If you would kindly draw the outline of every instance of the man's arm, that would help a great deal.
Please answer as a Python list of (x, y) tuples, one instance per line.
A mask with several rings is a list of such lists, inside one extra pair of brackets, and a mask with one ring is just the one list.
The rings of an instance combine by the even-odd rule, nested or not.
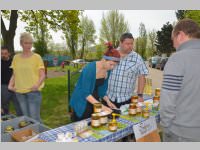
[(182, 84), (184, 76), (184, 63), (182, 63), (180, 58), (174, 57), (172, 56), (167, 63), (165, 67), (164, 74), (163, 82), (161, 91), (160, 106), (161, 124), (163, 127), (168, 128), (169, 128), (176, 116), (176, 100), (181, 91)]

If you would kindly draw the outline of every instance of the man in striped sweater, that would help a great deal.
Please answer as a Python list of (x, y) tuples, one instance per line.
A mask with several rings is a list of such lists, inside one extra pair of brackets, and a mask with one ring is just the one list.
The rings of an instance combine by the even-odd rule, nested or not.
[(163, 141), (168, 142), (183, 142), (200, 141), (200, 29), (199, 25), (192, 20), (188, 19), (183, 19), (177, 23), (172, 32), (172, 36), (173, 44), (176, 49), (176, 53), (173, 54), (169, 59), (165, 67), (164, 72), (164, 78), (162, 86), (160, 105), (161, 125), (163, 128)]

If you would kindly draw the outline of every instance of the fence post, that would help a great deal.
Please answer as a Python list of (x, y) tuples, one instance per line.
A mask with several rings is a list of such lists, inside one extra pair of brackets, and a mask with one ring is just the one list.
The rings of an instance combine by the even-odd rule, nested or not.
[(70, 85), (70, 70), (68, 68), (68, 82), (67, 80), (68, 84), (68, 112), (71, 112), (70, 103), (70, 90), (71, 92)]

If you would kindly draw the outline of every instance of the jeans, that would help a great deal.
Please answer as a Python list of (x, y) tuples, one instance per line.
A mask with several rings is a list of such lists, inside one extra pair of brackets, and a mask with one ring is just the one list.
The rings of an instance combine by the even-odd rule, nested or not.
[(9, 114), (9, 106), (11, 101), (13, 102), (16, 113), (17, 116), (21, 116), (23, 115), (22, 112), (18, 99), (16, 98), (16, 94), (13, 92), (8, 90), (8, 85), (4, 84), (2, 85), (1, 86), (1, 107), (3, 110), (3, 114), (5, 115)]
[(200, 139), (193, 139), (179, 136), (170, 131), (168, 128), (164, 128), (163, 131), (163, 142), (200, 142)]
[(19, 101), (19, 103), (22, 109), (22, 111), (24, 115), (34, 119), (40, 122), (41, 122), (40, 115), (40, 111), (41, 103), (42, 99), (41, 92), (37, 91), (32, 91), (34, 92), (24, 93), (25, 94), (20, 93), (16, 93), (17, 98)]

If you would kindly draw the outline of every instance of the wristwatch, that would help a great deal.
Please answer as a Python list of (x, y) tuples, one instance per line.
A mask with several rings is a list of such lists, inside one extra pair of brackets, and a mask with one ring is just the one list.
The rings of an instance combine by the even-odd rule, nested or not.
[(143, 98), (143, 94), (138, 94), (138, 98), (139, 97)]

